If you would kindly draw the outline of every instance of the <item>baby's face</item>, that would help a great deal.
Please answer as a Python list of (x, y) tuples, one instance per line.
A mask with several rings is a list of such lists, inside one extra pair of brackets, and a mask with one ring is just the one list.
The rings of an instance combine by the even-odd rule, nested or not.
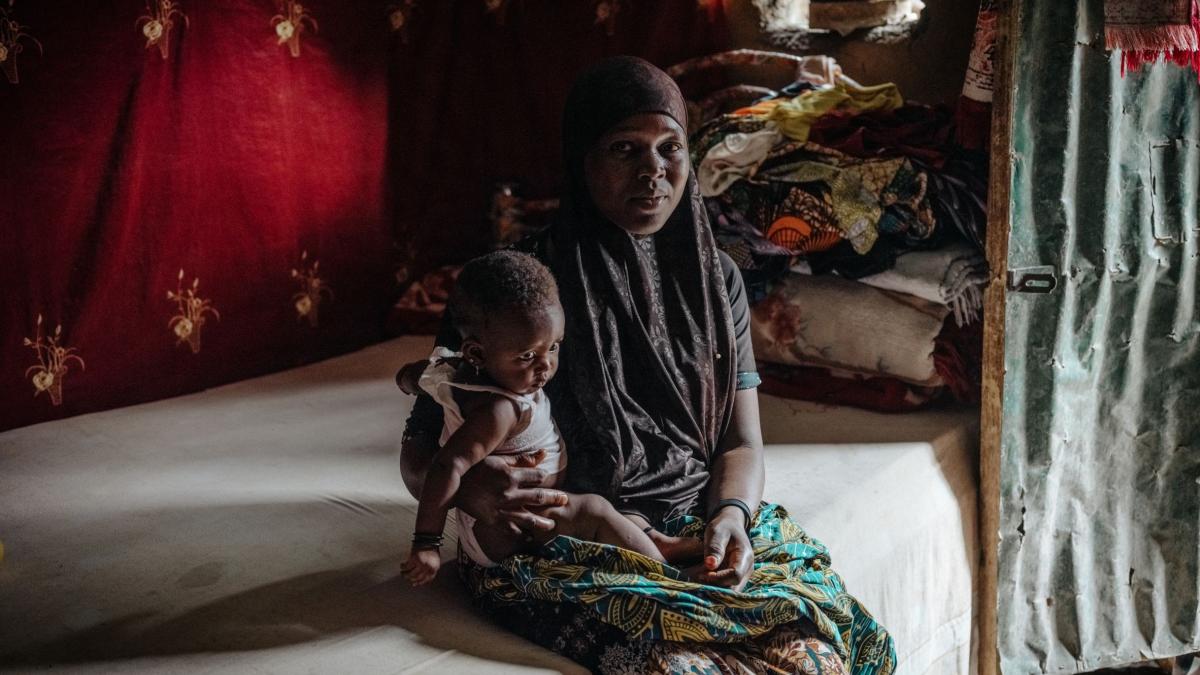
[(565, 322), (562, 307), (555, 305), (542, 311), (531, 313), (507, 313), (490, 318), (487, 334), (480, 342), (483, 349), (483, 368), (497, 385), (519, 394), (529, 394), (541, 389), (557, 372), (560, 346), (564, 336)]

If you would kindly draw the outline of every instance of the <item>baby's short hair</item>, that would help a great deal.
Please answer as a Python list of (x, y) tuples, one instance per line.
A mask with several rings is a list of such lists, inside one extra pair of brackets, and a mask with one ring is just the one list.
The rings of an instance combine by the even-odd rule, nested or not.
[(458, 276), (449, 301), (449, 311), (452, 322), (462, 337), (479, 334), (486, 329), (489, 317), (496, 312), (534, 312), (557, 306), (559, 299), (557, 284), (548, 268), (531, 255), (502, 249), (471, 260), (463, 268)]

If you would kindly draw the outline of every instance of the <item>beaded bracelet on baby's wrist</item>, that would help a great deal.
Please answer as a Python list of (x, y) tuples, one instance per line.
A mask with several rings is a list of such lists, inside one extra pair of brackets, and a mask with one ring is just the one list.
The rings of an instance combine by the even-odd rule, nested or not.
[(439, 549), (443, 542), (443, 535), (440, 533), (425, 533), (415, 532), (413, 536), (412, 549)]

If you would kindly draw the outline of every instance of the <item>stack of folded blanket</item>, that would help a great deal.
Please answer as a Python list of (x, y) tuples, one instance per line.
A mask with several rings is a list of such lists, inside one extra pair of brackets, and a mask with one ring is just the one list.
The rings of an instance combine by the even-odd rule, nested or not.
[(985, 161), (953, 146), (952, 114), (945, 108), (906, 104), (893, 84), (865, 87), (841, 75), (832, 86), (816, 88), (806, 85), (707, 122), (693, 136), (694, 163), (719, 244), (741, 267), (753, 305), (751, 330), (767, 393), (887, 411), (903, 411), (921, 407), (946, 394), (968, 401), (978, 400), (982, 290), (989, 274), (983, 253)]

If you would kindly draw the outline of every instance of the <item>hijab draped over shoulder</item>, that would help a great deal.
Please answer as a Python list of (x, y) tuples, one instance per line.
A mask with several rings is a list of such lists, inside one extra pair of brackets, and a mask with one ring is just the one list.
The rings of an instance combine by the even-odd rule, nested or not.
[(660, 232), (640, 240), (602, 217), (593, 205), (585, 182), (584, 157), (601, 135), (629, 116), (641, 113), (663, 113), (687, 130), (686, 103), (674, 80), (648, 62), (632, 57), (615, 57), (602, 62), (579, 77), (569, 95), (563, 119), (564, 158), (569, 186), (559, 222), (550, 230), (543, 256), (558, 280), (567, 322), (562, 369), (550, 387), (569, 455), (569, 488), (607, 496), (620, 510), (639, 513), (656, 523), (669, 516), (698, 510), (709, 476), (709, 467), (728, 424), (733, 404), (736, 365), (733, 320), (714, 241), (692, 172), (677, 208)]

